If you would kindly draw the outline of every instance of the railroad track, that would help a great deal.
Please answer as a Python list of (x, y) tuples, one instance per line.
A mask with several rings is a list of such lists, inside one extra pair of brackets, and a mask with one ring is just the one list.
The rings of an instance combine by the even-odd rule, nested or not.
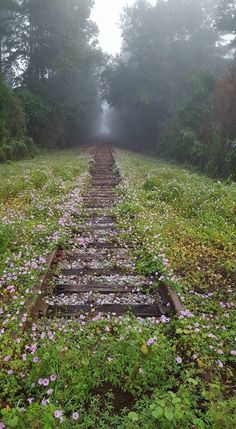
[(169, 313), (171, 309), (178, 313), (182, 310), (177, 294), (162, 284), (158, 285), (156, 280), (152, 277), (140, 276), (135, 270), (135, 259), (132, 255), (132, 249), (130, 245), (125, 243), (120, 244), (116, 237), (117, 233), (116, 218), (111, 216), (110, 212), (115, 199), (115, 189), (121, 179), (115, 167), (115, 161), (111, 150), (108, 144), (100, 144), (94, 156), (94, 166), (91, 172), (91, 184), (83, 202), (86, 215), (83, 220), (79, 219), (77, 227), (68, 243), (68, 249), (55, 252), (50, 259), (51, 270), (49, 275), (45, 276), (41, 285), (43, 292), (33, 311), (35, 315), (43, 314), (49, 317), (93, 317), (101, 313), (119, 316), (131, 311), (135, 316), (144, 318), (151, 317), (160, 317)]

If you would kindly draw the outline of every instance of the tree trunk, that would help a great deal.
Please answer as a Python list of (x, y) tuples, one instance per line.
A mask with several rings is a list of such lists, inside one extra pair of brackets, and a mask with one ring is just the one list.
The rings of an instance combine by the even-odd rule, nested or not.
[(0, 78), (2, 75), (3, 68), (2, 65), (2, 39), (0, 35)]

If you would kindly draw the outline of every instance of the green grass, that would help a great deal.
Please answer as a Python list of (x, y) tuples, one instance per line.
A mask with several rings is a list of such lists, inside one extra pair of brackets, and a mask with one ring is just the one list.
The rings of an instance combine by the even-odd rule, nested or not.
[(46, 185), (46, 189), (57, 181), (61, 180), (67, 182), (67, 184), (81, 174), (86, 165), (84, 155), (82, 158), (79, 152), (71, 151), (57, 151), (43, 154), (38, 156), (32, 160), (28, 160), (8, 163), (0, 166), (0, 204), (11, 199), (28, 190), (29, 191), (33, 189), (42, 190)]
[[(7, 428), (28, 429), (96, 429), (232, 429), (236, 427), (235, 412), (236, 406), (234, 369), (235, 355), (235, 313), (233, 284), (235, 249), (235, 207), (236, 187), (214, 182), (207, 178), (156, 160), (126, 152), (116, 153), (123, 179), (118, 191), (119, 199), (116, 209), (120, 228), (120, 238), (133, 242), (138, 259), (137, 270), (141, 273), (151, 274), (156, 273), (178, 290), (186, 310), (180, 318), (145, 321), (137, 320), (129, 315), (112, 319), (97, 318), (86, 324), (82, 321), (42, 320), (33, 325), (32, 332), (22, 334), (18, 312), (22, 307), (21, 302), (29, 295), (25, 292), (34, 285), (42, 268), (39, 258), (59, 241), (65, 242), (73, 210), (78, 217), (81, 212), (80, 204), (71, 193), (76, 186), (81, 190), (86, 182), (83, 177), (77, 182), (76, 177), (88, 169), (88, 162), (79, 155), (77, 159), (72, 152), (63, 152), (57, 155), (47, 155), (33, 161), (5, 166), (4, 180), (8, 183), (7, 175), (16, 177), (12, 184), (12, 198), (5, 197), (2, 185), (1, 213), (11, 222), (3, 221), (1, 257), (9, 275), (15, 274), (17, 278), (3, 283), (16, 285), (18, 299), (14, 300), (10, 291), (2, 295), (3, 313), (0, 318), (5, 330), (1, 333), (0, 358), (2, 363), (0, 371), (0, 419)], [(128, 399), (124, 411), (118, 401), (123, 391)], [(39, 267), (32, 270), (32, 262), (36, 261)], [(23, 267), (27, 271), (26, 275), (18, 271)], [(69, 205), (61, 202), (61, 196), (64, 201), (70, 201)], [(58, 231), (55, 241), (50, 238)], [(25, 184), (24, 174), (30, 177)], [(17, 340), (12, 341), (12, 333)], [(53, 214), (48, 218), (49, 210)]]
[[(123, 211), (130, 210), (130, 216), (135, 213), (135, 226), (137, 230), (145, 231), (145, 238), (149, 246), (153, 246), (150, 252), (151, 256), (158, 251), (160, 243), (164, 246), (166, 256), (169, 261), (169, 265), (177, 275), (181, 275), (181, 281), (188, 287), (197, 286), (201, 289), (206, 289), (225, 286), (232, 281), (235, 274), (236, 244), (236, 184), (226, 185), (220, 182), (216, 182), (206, 177), (181, 168), (175, 167), (167, 163), (136, 155), (120, 152), (118, 157), (124, 178), (128, 182), (125, 190)], [(160, 235), (157, 239), (153, 239), (154, 235)]]
[[(2, 277), (0, 293), (0, 303), (7, 305), (8, 311), (17, 311), (20, 302), (32, 295), (31, 290), (45, 266), (44, 260), (49, 252), (55, 248), (58, 243), (62, 243), (66, 236), (66, 229), (60, 220), (69, 215), (65, 204), (70, 195), (73, 190), (78, 190), (78, 199), (86, 180), (86, 173), (88, 169), (88, 157), (75, 151), (61, 151), (42, 155), (32, 160), (11, 163), (0, 167), (0, 273)], [(14, 290), (8, 290), (14, 285)]]

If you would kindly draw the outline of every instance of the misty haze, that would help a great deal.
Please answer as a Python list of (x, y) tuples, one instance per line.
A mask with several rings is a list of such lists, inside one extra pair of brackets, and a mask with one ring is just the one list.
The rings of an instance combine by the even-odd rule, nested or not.
[(0, 429), (236, 429), (235, 365), (236, 267), (236, 1), (230, 0), (0, 0)]

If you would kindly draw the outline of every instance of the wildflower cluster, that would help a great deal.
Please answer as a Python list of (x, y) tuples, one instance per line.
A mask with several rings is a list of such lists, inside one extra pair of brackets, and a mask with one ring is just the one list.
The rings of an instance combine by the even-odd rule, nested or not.
[[(86, 180), (85, 172), (87, 163), (79, 158), (75, 161), (74, 155), (66, 152), (52, 160), (50, 156), (44, 158), (46, 180), (38, 173), (34, 176), (37, 159), (24, 168), (23, 190), (12, 184), (12, 201), (8, 200), (1, 187), (1, 214), (5, 213), (3, 231), (4, 240), (0, 241), (1, 266), (0, 355), (2, 363), (0, 371), (0, 429), (11, 427), (79, 429), (142, 428), (207, 429), (218, 427), (230, 429), (236, 427), (233, 370), (236, 351), (233, 327), (235, 294), (232, 278), (234, 239), (232, 220), (235, 185), (214, 184), (211, 180), (144, 157), (118, 152), (117, 156), (124, 180), (118, 191), (119, 203), (115, 210), (120, 226), (118, 237), (121, 241), (132, 241), (137, 258), (137, 270), (159, 280), (167, 281), (178, 291), (185, 310), (176, 318), (166, 316), (144, 320), (127, 315), (120, 317), (96, 315), (88, 322), (83, 314), (76, 320), (39, 320), (31, 326), (30, 332), (22, 334), (21, 325), (29, 317), (24, 306), (33, 286), (45, 268), (46, 252), (70, 237), (70, 230), (76, 227), (81, 211), (81, 191)], [(86, 239), (78, 236), (78, 246), (86, 246)], [(124, 396), (126, 409), (121, 403)]]

